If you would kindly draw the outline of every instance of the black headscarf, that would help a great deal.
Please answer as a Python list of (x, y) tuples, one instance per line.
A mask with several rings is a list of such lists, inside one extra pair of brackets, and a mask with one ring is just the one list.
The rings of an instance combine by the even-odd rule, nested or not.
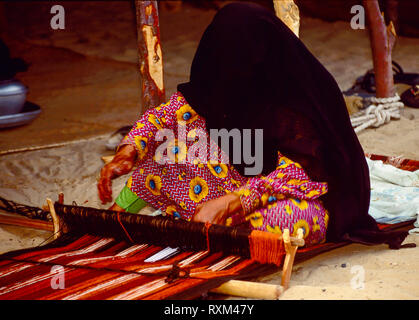
[[(247, 3), (234, 3), (225, 6), (217, 13), (202, 37), (191, 67), (190, 82), (178, 85), (178, 89), (194, 109), (205, 118), (209, 129), (249, 129), (264, 128), (263, 174), (273, 171), (277, 164), (277, 151), (300, 163), (313, 180), (329, 183), (329, 192), (323, 199), (330, 216), (327, 237), (328, 241), (350, 240), (367, 244), (387, 243), (392, 247), (399, 247), (407, 232), (381, 232), (373, 218), (368, 215), (370, 196), (369, 173), (363, 150), (352, 127), (343, 97), (337, 83), (331, 75), (282, 21), (272, 12), (258, 5)], [(239, 172), (244, 173), (244, 165), (235, 165)]]

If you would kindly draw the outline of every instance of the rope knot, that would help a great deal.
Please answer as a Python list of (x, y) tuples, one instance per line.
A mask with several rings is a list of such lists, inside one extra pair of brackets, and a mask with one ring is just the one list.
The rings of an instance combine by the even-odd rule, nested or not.
[(401, 98), (397, 94), (393, 97), (385, 98), (377, 98), (373, 97), (368, 100), (372, 102), (370, 106), (351, 116), (351, 122), (355, 132), (357, 133), (371, 126), (378, 127), (384, 124), (389, 122), (392, 118), (396, 119), (400, 119), (400, 111), (404, 104), (398, 100)]

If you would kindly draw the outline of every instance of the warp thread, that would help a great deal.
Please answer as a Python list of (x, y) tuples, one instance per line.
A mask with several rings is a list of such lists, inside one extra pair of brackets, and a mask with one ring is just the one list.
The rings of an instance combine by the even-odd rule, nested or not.
[(268, 263), (272, 263), (278, 266), (282, 263), (282, 259), (284, 255), (284, 249), (283, 242), (280, 238), (278, 234), (270, 233), (257, 230), (253, 230), (250, 235), (249, 239), (249, 243), (251, 258), (256, 261), (263, 264)]
[(122, 228), (129, 239), (133, 244), (134, 242), (133, 240), (126, 229), (122, 223), (120, 219), (120, 214), (118, 211), (117, 215), (117, 219)]
[(205, 224), (205, 231), (206, 241), (207, 247), (207, 251), (210, 251), (210, 247), (209, 232), (209, 228), (211, 227), (211, 223), (207, 222)]

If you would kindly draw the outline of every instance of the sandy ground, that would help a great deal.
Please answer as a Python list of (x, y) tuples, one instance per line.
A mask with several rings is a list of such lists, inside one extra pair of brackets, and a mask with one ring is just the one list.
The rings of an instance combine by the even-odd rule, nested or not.
[[(68, 25), (65, 31), (51, 31), (48, 26), (40, 27), (49, 13), (45, 4), (26, 2), (25, 6), (36, 6), (37, 14), (21, 13), (15, 5), (8, 11), (9, 25), (14, 31), (10, 44), (14, 56), (21, 56), (31, 63), (31, 69), (18, 77), (30, 88), (29, 100), (42, 105), (43, 114), (28, 126), (0, 131), (0, 151), (86, 139), (62, 147), (0, 155), (0, 196), (28, 205), (43, 206), (46, 197), (56, 198), (60, 191), (64, 192), (66, 203), (74, 201), (78, 204), (104, 208), (97, 197), (96, 182), (102, 163), (99, 157), (111, 154), (104, 146), (107, 137), (115, 129), (133, 122), (138, 115), (140, 98), (134, 18), (129, 2), (108, 2), (104, 8), (100, 2), (65, 3)], [(394, 251), (382, 246), (369, 247), (357, 245), (351, 245), (319, 256), (294, 267), (290, 288), (281, 299), (419, 299), (419, 247)], [(372, 67), (368, 37), (366, 31), (352, 30), (346, 22), (329, 23), (304, 17), (301, 29), (301, 39), (335, 77), (342, 90), (349, 88), (357, 77)], [(174, 91), (177, 83), (187, 80), (191, 61), (200, 36), (216, 11), (185, 6), (182, 12), (160, 12), (165, 74), (165, 84), (168, 95)], [(361, 132), (359, 138), (366, 152), (419, 159), (419, 110), (406, 108), (405, 116), (382, 127)], [(0, 252), (38, 245), (50, 237), (50, 233), (9, 226), (0, 226)], [(419, 39), (400, 38), (394, 53), (394, 59), (411, 72), (419, 72)], [(270, 283), (280, 283), (280, 273), (260, 279)], [(16, 16), (32, 21), (24, 28), (17, 28)], [(122, 177), (114, 181), (114, 195), (118, 193), (126, 178)], [(410, 235), (405, 242), (419, 244), (419, 235)], [(91, 11), (102, 12), (91, 19)], [(352, 283), (365, 285), (357, 290)]]

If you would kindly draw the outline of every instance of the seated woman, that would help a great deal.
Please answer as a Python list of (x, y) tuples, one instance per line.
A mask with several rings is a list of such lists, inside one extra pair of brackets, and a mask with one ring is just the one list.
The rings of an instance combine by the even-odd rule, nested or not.
[[(111, 209), (119, 211), (138, 212), (145, 202), (171, 216), (196, 221), (232, 225), (248, 223), (251, 228), (280, 234), (286, 227), (293, 233), (303, 227), (306, 244), (310, 245), (324, 241), (338, 241), (347, 240), (370, 244), (387, 243), (392, 247), (399, 247), (407, 232), (382, 232), (368, 213), (370, 189), (368, 169), (362, 149), (352, 128), (342, 95), (334, 79), (293, 33), (270, 11), (254, 4), (235, 3), (226, 6), (218, 12), (202, 37), (192, 64), (190, 81), (180, 85), (168, 102), (146, 112), (123, 140), (113, 161), (103, 168), (98, 186), (100, 198), (105, 203), (112, 200), (111, 179), (129, 172), (136, 162), (138, 166)], [(225, 130), (263, 129), (263, 166), (261, 174), (253, 177), (247, 176), (243, 161), (233, 167), (230, 163), (215, 162), (200, 158), (189, 161), (195, 147), (203, 143), (206, 151), (219, 141), (199, 139), (199, 134), (212, 129)], [(171, 129), (175, 138), (164, 142), (159, 136), (161, 129)], [(167, 160), (162, 162), (157, 151), (162, 144), (167, 144)], [(230, 160), (233, 156), (230, 149), (224, 150)]]

